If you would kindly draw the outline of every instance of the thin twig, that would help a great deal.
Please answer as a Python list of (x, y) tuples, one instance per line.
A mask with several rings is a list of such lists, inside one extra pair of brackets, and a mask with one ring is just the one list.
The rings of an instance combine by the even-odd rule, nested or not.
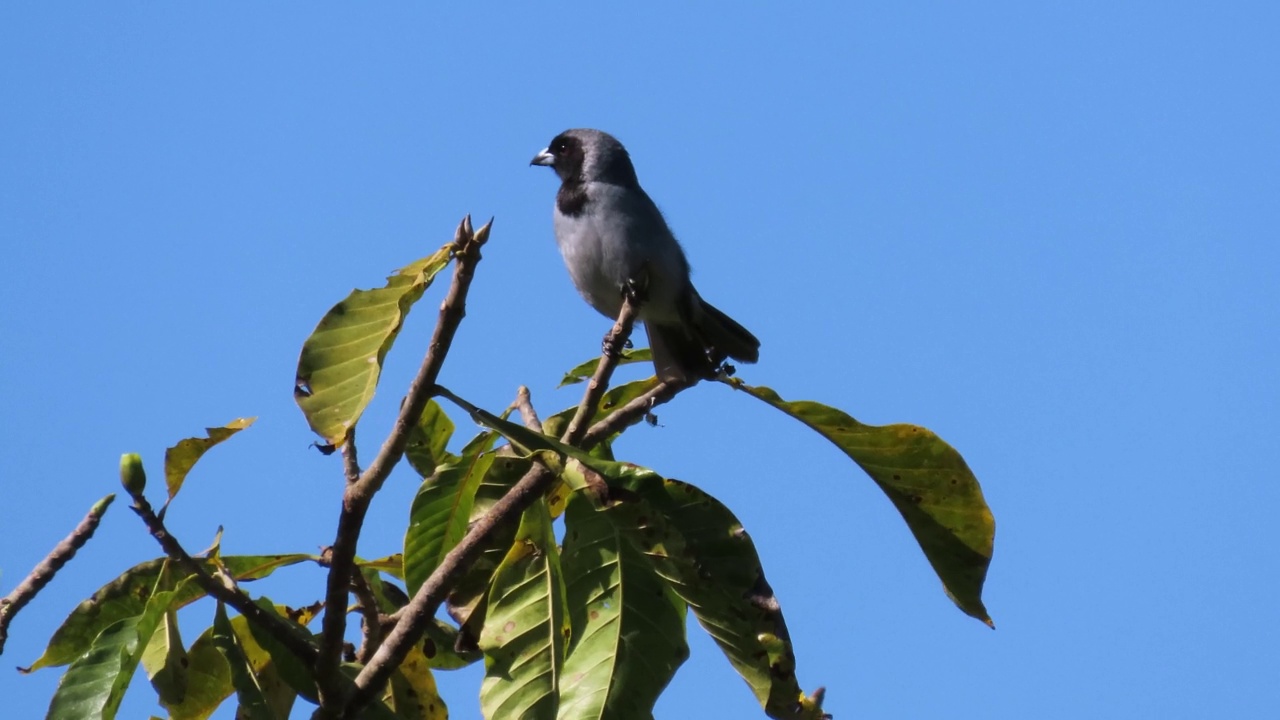
[(617, 365), (622, 350), (632, 331), (639, 309), (639, 304), (630, 293), (624, 293), (623, 304), (616, 322), (610, 332), (605, 338), (603, 351), (595, 372), (588, 384), (578, 408), (562, 437), (562, 441), (569, 444), (576, 444), (580, 441), (596, 411), (600, 399), (606, 391), (614, 369)]
[(580, 447), (588, 450), (609, 437), (640, 421), (655, 407), (669, 401), (682, 391), (691, 387), (697, 383), (697, 379), (678, 382), (663, 382), (614, 411), (604, 419), (592, 425), (581, 438)]
[(346, 607), (358, 540), (369, 505), (404, 453), (411, 428), (417, 423), (428, 401), (457, 329), (465, 314), (465, 302), (477, 263), (481, 260), (480, 248), (488, 238), (492, 220), (473, 233), (470, 216), (466, 216), (457, 228), (453, 246), (455, 264), (452, 283), (440, 310), (436, 326), (421, 367), (410, 385), (392, 429), (375, 458), (360, 476), (359, 481), (348, 485), (345, 492), (335, 540), (332, 546), (332, 556), (326, 591), (324, 620), (316, 676), (320, 702), (320, 717), (336, 717), (342, 705), (341, 677), (339, 669), (346, 625)]
[[(354, 720), (365, 706), (378, 696), (391, 674), (403, 661), (412, 646), (417, 643), (447, 595), (471, 567), (496, 529), (517, 522), (520, 515), (549, 490), (556, 478), (556, 474), (541, 464), (536, 464), (471, 527), (459, 543), (448, 553), (406, 606), (396, 613), (398, 621), (354, 681), (355, 690), (345, 708), (343, 718)], [(604, 352), (570, 427), (585, 428), (607, 386), (610, 377), (633, 327), (638, 307), (628, 295), (617, 321), (605, 339)]]
[(193, 577), (198, 585), (209, 595), (234, 608), (250, 622), (263, 629), (304, 663), (314, 663), (317, 657), (317, 648), (295, 631), (295, 627), (277, 615), (268, 612), (254, 603), (251, 598), (232, 583), (220, 582), (205, 569), (204, 564), (191, 556), (167, 529), (147, 500), (140, 493), (132, 495), (134, 505), (130, 507), (142, 520), (168, 557), (179, 565), (181, 569)]
[(522, 385), (518, 389), (516, 402), (515, 404), (519, 411), (523, 422), (527, 428), (539, 433), (543, 433), (543, 426), (537, 414), (532, 405), (530, 393), (527, 387)]
[(12, 592), (0, 600), (0, 654), (4, 652), (9, 624), (19, 611), (35, 597), (37, 593), (51, 581), (57, 573), (93, 535), (107, 509), (116, 497), (113, 493), (96, 502), (76, 528), (49, 553)]
[(356, 661), (362, 664), (366, 662), (382, 641), (382, 624), (378, 603), (366, 578), (362, 572), (357, 569), (352, 575), (351, 587), (359, 602), (359, 607), (362, 617), (362, 641), (355, 657)]

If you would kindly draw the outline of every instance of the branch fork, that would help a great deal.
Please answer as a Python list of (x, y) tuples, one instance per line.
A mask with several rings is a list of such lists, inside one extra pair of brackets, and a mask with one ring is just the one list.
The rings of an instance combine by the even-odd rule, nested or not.
[[(335, 540), (325, 551), (322, 563), (328, 568), (323, 621), (318, 648), (289, 622), (256, 606), (234, 583), (221, 583), (201, 562), (191, 557), (166, 528), (140, 491), (133, 493), (134, 509), (169, 557), (183, 567), (207, 593), (226, 603), (273, 636), (314, 670), (319, 702), (315, 717), (330, 720), (359, 718), (364, 708), (380, 696), (389, 678), (420, 638), (447, 596), (473, 564), (496, 529), (518, 522), (519, 516), (550, 489), (558, 476), (543, 464), (536, 464), (472, 526), (405, 606), (391, 616), (380, 614), (374, 592), (355, 564), (358, 541), (369, 506), (405, 452), (409, 436), (431, 397), (448, 393), (436, 383), (465, 310), (466, 298), (492, 222), (474, 231), (468, 216), (457, 227), (452, 249), (455, 262), (453, 276), (424, 359), (405, 396), (389, 435), (366, 468), (360, 468), (353, 427), (341, 445), (345, 485)], [(637, 321), (641, 294), (634, 288), (622, 288), (623, 302), (618, 318), (603, 341), (602, 354), (575, 413), (560, 440), (586, 450), (641, 420), (654, 407), (695, 383), (663, 383), (593, 424), (597, 409)], [(340, 665), (351, 650), (345, 639), (350, 596), (354, 593), (362, 620), (362, 642), (354, 658), (364, 666), (353, 681), (341, 673)], [(520, 388), (514, 405), (528, 428), (543, 432), (526, 387)]]

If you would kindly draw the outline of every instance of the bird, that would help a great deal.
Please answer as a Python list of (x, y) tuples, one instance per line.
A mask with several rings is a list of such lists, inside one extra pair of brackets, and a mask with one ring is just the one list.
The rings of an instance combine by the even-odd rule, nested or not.
[(716, 377), (728, 357), (744, 363), (757, 363), (760, 343), (753, 333), (701, 298), (690, 280), (690, 267), (683, 250), (656, 204), (642, 188), (628, 151), (616, 138), (599, 130), (579, 128), (561, 132), (531, 160), (530, 165), (551, 166), (561, 181), (553, 213), (555, 238), (574, 285), (589, 305), (610, 319), (619, 317), (625, 293), (641, 291), (638, 319), (645, 325), (657, 377), (664, 382), (685, 383)]

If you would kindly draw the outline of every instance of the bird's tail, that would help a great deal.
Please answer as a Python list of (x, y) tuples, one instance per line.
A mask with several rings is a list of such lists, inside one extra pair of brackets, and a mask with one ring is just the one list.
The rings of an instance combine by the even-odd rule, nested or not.
[(758, 361), (760, 342), (755, 336), (734, 320), (705, 301), (701, 301), (702, 314), (695, 319), (695, 325), (706, 346), (716, 353), (723, 353), (719, 361), (723, 361), (724, 356), (746, 363), (754, 363)]
[(662, 381), (675, 382), (712, 378), (725, 358), (730, 358), (747, 363), (755, 363), (758, 359), (760, 341), (738, 323), (713, 306), (697, 298), (700, 307), (694, 309), (685, 323), (658, 324), (645, 323), (657, 375)]

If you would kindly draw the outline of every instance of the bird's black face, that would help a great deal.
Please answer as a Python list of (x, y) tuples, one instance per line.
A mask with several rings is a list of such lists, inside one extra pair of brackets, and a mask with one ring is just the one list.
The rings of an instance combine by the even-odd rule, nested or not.
[(584, 147), (581, 139), (568, 133), (561, 133), (552, 140), (548, 147), (535, 156), (530, 164), (549, 166), (553, 168), (562, 181), (568, 181), (572, 179), (580, 180), (585, 158)]

